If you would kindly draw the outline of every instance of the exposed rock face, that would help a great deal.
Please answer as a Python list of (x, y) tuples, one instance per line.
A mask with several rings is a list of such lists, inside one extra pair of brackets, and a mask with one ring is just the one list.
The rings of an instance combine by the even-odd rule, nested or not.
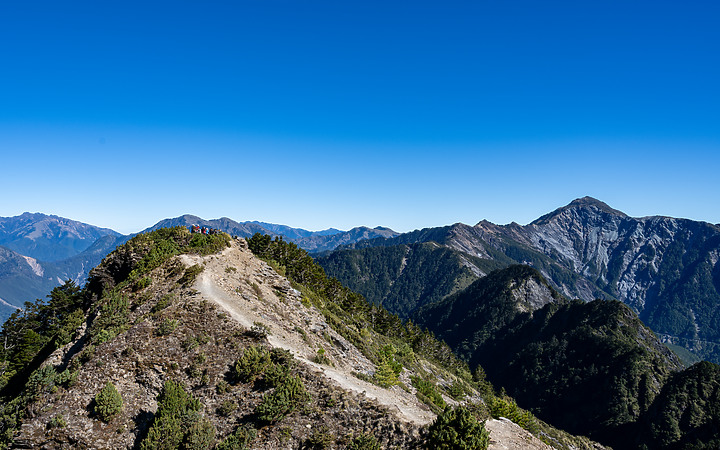
[(552, 288), (542, 282), (536, 278), (531, 277), (518, 282), (520, 283), (512, 282), (509, 287), (516, 302), (517, 309), (522, 312), (531, 312), (539, 309), (549, 303), (553, 302), (557, 298), (554, 294)]
[[(631, 218), (595, 200), (586, 198), (576, 201), (524, 227), (496, 227), (494, 232), (517, 240), (545, 254), (566, 269), (578, 274), (583, 283), (576, 283), (578, 296), (586, 300), (590, 299), (589, 293), (583, 286), (604, 292), (606, 297), (619, 299), (633, 308), (658, 333), (681, 339), (682, 344), (714, 360), (718, 360), (717, 350), (712, 343), (720, 340), (720, 332), (714, 323), (720, 312), (720, 268), (717, 263), (720, 250), (720, 229), (712, 224), (664, 217)], [(549, 273), (543, 272), (554, 284), (560, 285), (558, 278)]]
[[(357, 251), (373, 247), (389, 247), (427, 242), (433, 242), (467, 255), (463, 263), (477, 277), (483, 277), (491, 270), (515, 264), (525, 264), (534, 267), (564, 296), (589, 301), (596, 299), (617, 299), (633, 308), (650, 327), (667, 341), (683, 346), (710, 360), (720, 362), (720, 250), (720, 227), (708, 223), (657, 216), (640, 218), (632, 218), (595, 199), (584, 197), (556, 210), (525, 226), (516, 224), (498, 225), (483, 220), (473, 227), (461, 224), (444, 227), (419, 230), (388, 239), (366, 240), (346, 248)], [(349, 284), (346, 268), (325, 266), (326, 257), (319, 260), (330, 274)], [(408, 316), (408, 311), (391, 309), (395, 299), (389, 291), (386, 303), (393, 312)], [(372, 273), (372, 267), (360, 267), (356, 270)], [(366, 295), (370, 294), (357, 285), (356, 290)], [(418, 300), (418, 308), (426, 304)], [(446, 289), (445, 296), (454, 292)], [(405, 299), (402, 304), (412, 304)]]

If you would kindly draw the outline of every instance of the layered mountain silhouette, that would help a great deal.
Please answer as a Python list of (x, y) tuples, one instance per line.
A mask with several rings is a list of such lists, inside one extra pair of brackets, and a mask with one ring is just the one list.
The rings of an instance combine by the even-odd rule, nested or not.
[(110, 229), (97, 227), (57, 216), (26, 212), (19, 216), (11, 217), (0, 217), (0, 245), (20, 254), (45, 262), (54, 262), (74, 256), (84, 251), (99, 239), (106, 236), (120, 237), (121, 234)]
[[(0, 218), (0, 321), (4, 321), (14, 311), (25, 303), (46, 296), (49, 290), (69, 279), (81, 285), (86, 280), (89, 270), (97, 265), (104, 257), (118, 246), (130, 239), (134, 235), (123, 235), (115, 231), (56, 216), (37, 213), (25, 213), (19, 216)], [(249, 237), (256, 233), (267, 234), (290, 241), (309, 251), (325, 251), (363, 239), (394, 236), (399, 234), (387, 228), (374, 228), (360, 227), (345, 231), (332, 229), (316, 232), (280, 225), (257, 222), (237, 222), (227, 218), (207, 220), (191, 215), (184, 215), (179, 217), (163, 220), (143, 231), (148, 231), (166, 227), (199, 225), (220, 230), (236, 236)]]
[[(111, 253), (90, 275), (92, 281), (81, 291), (69, 283), (53, 290), (48, 303), (38, 302), (3, 328), (5, 345), (0, 364), (3, 386), (2, 421), (11, 432), (3, 438), (17, 446), (49, 445), (55, 442), (130, 446), (159, 437), (168, 389), (182, 389), (174, 395), (195, 397), (187, 429), (176, 431), (178, 443), (198, 439), (257, 439), (260, 448), (276, 448), (285, 428), (292, 435), (293, 445), (316, 448), (330, 435), (330, 442), (344, 446), (361, 423), (372, 423), (371, 434), (388, 445), (434, 448), (418, 430), (446, 405), (468, 401), (477, 416), (507, 417), (556, 448), (602, 448), (597, 444), (556, 431), (517, 407), (526, 408), (550, 424), (618, 448), (712, 448), (720, 444), (720, 374), (716, 365), (705, 361), (688, 367), (661, 341), (679, 343), (710, 360), (714, 355), (712, 318), (718, 303), (718, 227), (707, 223), (662, 217), (632, 218), (592, 198), (583, 197), (526, 225), (462, 224), (398, 234), (386, 229), (312, 232), (224, 218), (207, 221), (191, 215), (165, 220)], [(4, 249), (4, 265), (27, 277), (52, 277), (59, 264), (99, 255), (130, 237), (107, 234), (71, 258), (48, 263)], [(317, 378), (321, 372), (355, 392), (373, 392), (380, 404), (389, 397), (372, 386), (400, 383), (388, 404), (416, 425), (401, 426), (383, 409), (378, 417), (363, 405), (361, 413), (348, 415), (345, 400)], [(284, 410), (283, 403), (271, 407), (282, 416), (268, 415), (276, 378), (310, 385), (313, 410)], [(104, 419), (103, 384), (108, 375), (127, 405)], [(327, 276), (300, 244), (312, 248), (330, 248), (343, 241), (347, 244), (314, 256), (330, 275), (366, 295), (368, 301)], [(293, 369), (295, 363), (276, 350), (251, 348), (252, 342), (290, 350), (317, 372)], [(220, 229), (248, 240), (224, 235), (193, 235), (185, 227), (195, 224)], [(689, 317), (691, 333), (659, 334), (657, 324), (679, 326)], [(261, 378), (247, 378), (237, 352), (240, 347)], [(116, 424), (96, 432), (95, 420)], [(372, 303), (379, 303), (410, 321), (404, 321)], [(285, 241), (273, 239), (282, 230), (290, 235)], [(132, 433), (117, 433), (119, 421)], [(180, 379), (181, 388), (166, 384)]]
[[(585, 196), (524, 226), (513, 223), (501, 226), (483, 220), (474, 226), (459, 224), (399, 234), (386, 228), (359, 227), (348, 231), (328, 230), (316, 232), (260, 222), (237, 222), (227, 218), (208, 220), (189, 215), (164, 220), (147, 229), (194, 224), (215, 228), (240, 237), (248, 237), (258, 233), (280, 236), (311, 252), (320, 253), (318, 260), (327, 272), (375, 303), (382, 304), (402, 317), (409, 317), (418, 308), (466, 288), (471, 282), (497, 269), (516, 264), (528, 265), (539, 271), (553, 288), (568, 298), (618, 300), (628, 305), (667, 343), (685, 348), (708, 360), (720, 362), (720, 265), (720, 227), (709, 223), (659, 216), (632, 218), (596, 199)], [(54, 216), (25, 213), (20, 216), (0, 219), (0, 246), (5, 247), (0, 274), (0, 320), (27, 301), (32, 301), (61, 280), (70, 279), (83, 283), (89, 269), (97, 264), (104, 255), (129, 238), (113, 231)]]

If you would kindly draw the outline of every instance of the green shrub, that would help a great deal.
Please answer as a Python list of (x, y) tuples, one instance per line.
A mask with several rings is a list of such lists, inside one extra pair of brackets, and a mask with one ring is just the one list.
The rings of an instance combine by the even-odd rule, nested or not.
[(71, 387), (76, 381), (79, 373), (78, 369), (72, 370), (68, 368), (58, 375), (56, 379), (56, 383), (66, 388)]
[(222, 380), (217, 383), (216, 388), (216, 393), (221, 395), (226, 393), (229, 392), (230, 388), (229, 384), (226, 381)]
[(176, 329), (178, 325), (178, 321), (172, 319), (166, 318), (160, 325), (156, 331), (157, 336), (165, 336), (171, 334)]
[(123, 409), (123, 404), (122, 397), (112, 382), (108, 382), (95, 397), (94, 413), (104, 422), (108, 422)]
[(306, 439), (304, 448), (322, 450), (330, 448), (333, 443), (336, 439), (328, 430), (327, 426), (323, 426), (314, 429), (310, 436)]
[(153, 314), (158, 312), (164, 309), (170, 305), (174, 296), (171, 294), (166, 294), (152, 307), (151, 311)]
[(60, 414), (59, 414), (55, 416), (47, 423), (47, 428), (50, 429), (59, 428), (63, 428), (67, 426), (67, 423), (64, 417)]
[(430, 403), (429, 407), (434, 405), (441, 410), (446, 407), (446, 403), (439, 392), (437, 390), (435, 384), (429, 381), (425, 380), (418, 376), (411, 376), (411, 380), (413, 387), (415, 387), (417, 391), (416, 396), (422, 401), (426, 403)]
[(223, 233), (212, 235), (207, 235), (195, 233), (190, 240), (189, 244), (189, 248), (191, 252), (204, 256), (219, 252), (220, 251), (229, 246), (230, 240), (230, 235)]
[(162, 390), (158, 397), (158, 409), (147, 435), (140, 445), (141, 450), (174, 449), (178, 448), (196, 423), (202, 419), (199, 413), (201, 406), (199, 401), (191, 396), (180, 383), (169, 380), (164, 385)]
[(74, 336), (76, 331), (85, 320), (85, 315), (82, 309), (78, 309), (68, 314), (61, 320), (62, 324), (59, 328), (55, 337), (55, 347), (59, 348), (71, 342)]
[(235, 363), (232, 377), (241, 382), (249, 383), (254, 381), (263, 375), (269, 366), (272, 364), (269, 353), (266, 348), (260, 345), (256, 345), (247, 348), (240, 359)]
[(216, 430), (213, 424), (206, 418), (201, 419), (196, 421), (190, 426), (184, 439), (182, 448), (188, 450), (205, 450), (213, 448), (215, 441)]
[(512, 398), (497, 397), (493, 397), (488, 400), (486, 400), (489, 410), (491, 416), (497, 419), (501, 417), (505, 417), (523, 428), (534, 434), (538, 429), (538, 425), (536, 419), (531, 413), (520, 408)]
[(104, 296), (100, 301), (100, 305), (90, 327), (89, 333), (93, 344), (98, 345), (113, 338), (128, 329), (129, 323), (129, 302), (127, 297), (116, 292), (113, 292)]
[(193, 350), (199, 346), (200, 344), (197, 339), (196, 337), (190, 337), (183, 341), (182, 346), (184, 350), (189, 351)]
[(355, 437), (354, 437), (345, 450), (381, 450), (382, 447), (380, 445), (377, 441), (374, 435), (363, 433)]
[(398, 383), (398, 376), (387, 363), (383, 361), (378, 366), (376, 371), (373, 376), (374, 382), (380, 386), (386, 388), (388, 388)]
[(258, 420), (262, 422), (274, 423), (280, 420), (289, 414), (303, 406), (310, 401), (310, 395), (306, 389), (301, 379), (296, 376), (292, 376), (285, 379), (275, 390), (264, 396), (256, 408), (255, 413)]
[(291, 371), (291, 366), (278, 363), (272, 362), (267, 368), (264, 373), (262, 379), (263, 384), (267, 387), (276, 387), (283, 383), (290, 375)]
[(184, 286), (187, 286), (193, 283), (197, 277), (204, 269), (204, 267), (199, 265), (195, 265), (188, 267), (185, 271), (183, 275), (179, 280), (178, 283)]
[(232, 371), (232, 379), (236, 381), (248, 383), (261, 379), (263, 384), (268, 387), (276, 387), (283, 383), (290, 375), (291, 371), (295, 364), (294, 358), (289, 351), (281, 349), (275, 349), (269, 350), (261, 345), (255, 345), (246, 349), (242, 356), (235, 364)]
[(457, 401), (461, 401), (467, 394), (467, 390), (459, 380), (455, 380), (451, 386), (447, 390), (448, 394)]
[(484, 427), (484, 424), (480, 424), (473, 414), (462, 405), (453, 410), (449, 406), (436, 419), (428, 429), (428, 436), (425, 445), (426, 449), (441, 450), (483, 450), (487, 449), (489, 442), (489, 434)]
[(238, 404), (234, 402), (229, 400), (224, 400), (218, 408), (217, 410), (219, 415), (224, 416), (228, 416), (238, 408)]
[(248, 335), (254, 338), (259, 340), (264, 339), (270, 334), (271, 334), (269, 328), (265, 324), (255, 321), (252, 326), (248, 332)]
[(144, 277), (135, 282), (136, 283), (132, 286), (134, 291), (139, 291), (148, 287), (152, 284), (152, 278), (148, 277)]
[(324, 348), (319, 348), (316, 353), (315, 357), (314, 358), (314, 362), (318, 364), (328, 365), (332, 364), (330, 360), (326, 354), (326, 352)]
[(375, 382), (382, 387), (387, 388), (398, 383), (398, 377), (402, 370), (402, 364), (395, 359), (396, 350), (394, 346), (390, 345), (385, 345), (380, 349), (378, 357), (379, 361), (374, 377)]
[(197, 378), (202, 376), (203, 374), (203, 370), (194, 363), (192, 363), (186, 370), (187, 375), (191, 378)]
[(257, 435), (257, 431), (248, 425), (243, 425), (239, 427), (223, 441), (217, 445), (216, 450), (246, 450), (250, 448), (250, 445)]

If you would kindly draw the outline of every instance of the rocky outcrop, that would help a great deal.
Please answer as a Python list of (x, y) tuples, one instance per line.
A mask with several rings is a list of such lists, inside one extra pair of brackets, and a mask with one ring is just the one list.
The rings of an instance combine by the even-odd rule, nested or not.
[[(594, 199), (584, 198), (576, 201), (523, 227), (514, 226), (494, 227), (493, 232), (501, 236), (510, 237), (542, 253), (578, 276), (577, 292), (581, 293), (589, 288), (604, 293), (595, 297), (615, 298), (632, 307), (655, 332), (683, 341), (687, 347), (712, 360), (719, 360), (715, 346), (711, 351), (701, 341), (720, 342), (720, 332), (714, 324), (714, 318), (720, 315), (720, 281), (718, 259), (720, 252), (720, 228), (707, 223), (658, 216), (641, 218), (632, 218)], [(543, 272), (553, 284), (560, 285), (560, 278), (551, 273)], [(580, 295), (584, 300), (589, 300), (588, 295)]]

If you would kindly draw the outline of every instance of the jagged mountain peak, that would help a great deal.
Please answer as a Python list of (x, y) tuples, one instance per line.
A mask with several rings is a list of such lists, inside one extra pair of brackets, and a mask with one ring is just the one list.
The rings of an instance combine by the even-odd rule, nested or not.
[(613, 214), (622, 216), (626, 216), (626, 214), (618, 210), (612, 208), (605, 203), (599, 200), (589, 196), (584, 196), (586, 197), (579, 198), (572, 201), (566, 208), (593, 207), (605, 212)]
[(190, 214), (184, 214), (178, 218), (189, 222), (196, 222), (203, 221), (205, 220), (197, 216)]
[(618, 210), (614, 209), (605, 203), (592, 197), (586, 196), (574, 200), (567, 205), (559, 208), (550, 213), (542, 216), (531, 223), (531, 225), (537, 225), (549, 222), (554, 218), (563, 215), (568, 212), (572, 212), (576, 213), (580, 212), (584, 214), (599, 215), (608, 215), (623, 218), (629, 217), (626, 214)]

